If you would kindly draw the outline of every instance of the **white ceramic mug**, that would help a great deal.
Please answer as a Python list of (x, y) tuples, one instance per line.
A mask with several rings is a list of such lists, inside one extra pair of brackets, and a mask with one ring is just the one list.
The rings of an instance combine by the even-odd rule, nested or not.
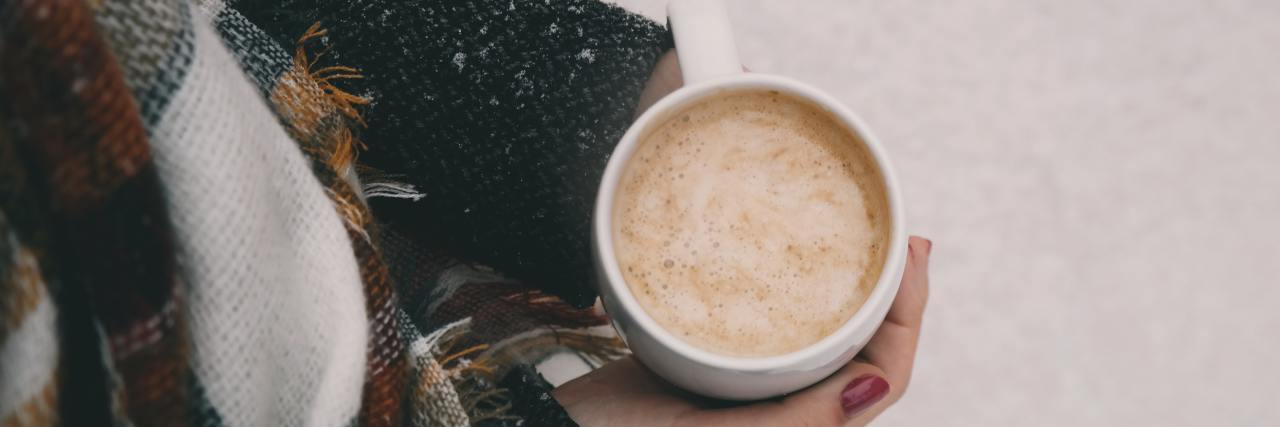
[[(675, 385), (699, 394), (723, 399), (754, 400), (789, 393), (818, 382), (849, 362), (879, 327), (896, 294), (906, 260), (907, 238), (899, 186), (883, 149), (862, 120), (831, 97), (821, 91), (788, 78), (742, 71), (724, 5), (718, 0), (672, 0), (668, 6), (669, 23), (673, 32), (685, 86), (657, 102), (634, 122), (615, 149), (605, 171), (595, 205), (593, 229), (593, 245), (600, 294), (615, 327), (636, 357), (647, 367)], [(612, 226), (614, 200), (622, 173), (636, 150), (640, 136), (692, 104), (716, 94), (745, 89), (775, 90), (807, 100), (828, 111), (868, 146), (883, 176), (892, 223), (887, 256), (877, 284), (861, 308), (841, 327), (811, 346), (783, 355), (764, 357), (735, 357), (713, 353), (688, 343), (660, 326), (640, 305), (625, 282), (614, 253)]]

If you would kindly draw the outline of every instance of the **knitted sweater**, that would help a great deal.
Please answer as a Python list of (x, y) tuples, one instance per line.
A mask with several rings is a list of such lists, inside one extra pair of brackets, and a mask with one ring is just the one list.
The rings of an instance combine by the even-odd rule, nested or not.
[(373, 99), (364, 116), (368, 126), (361, 136), (369, 146), (359, 162), (413, 186), (422, 200), (389, 198), (371, 201), (375, 214), (408, 235), (461, 258), (481, 262), (561, 296), (576, 306), (588, 306), (595, 300), (589, 244), (591, 207), (608, 156), (633, 117), (636, 100), (659, 54), (671, 45), (663, 27), (595, 0), (520, 1), (498, 0), (407, 2), (396, 0), (341, 2), (322, 0), (239, 0), (235, 8), (281, 43), (288, 43), (314, 22), (324, 22), (333, 62), (359, 68), (366, 78), (349, 82), (350, 91)]
[(669, 44), (663, 28), (611, 6), (587, 0), (398, 2), (168, 0), (152, 2), (0, 2), (0, 360), (0, 425), (349, 425), (570, 424), (531, 365), (557, 352), (572, 351), (597, 364), (624, 354), (620, 341), (590, 332), (607, 321), (586, 306), (593, 300), (588, 247), (590, 207), (607, 155), (631, 119), (636, 98), (656, 58)]

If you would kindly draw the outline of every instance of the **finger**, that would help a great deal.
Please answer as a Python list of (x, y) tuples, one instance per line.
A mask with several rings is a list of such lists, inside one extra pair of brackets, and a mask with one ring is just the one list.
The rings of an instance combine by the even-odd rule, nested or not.
[(638, 116), (659, 100), (682, 86), (683, 81), (679, 68), (679, 63), (675, 50), (669, 50), (660, 57), (639, 97), (634, 115)]
[(908, 241), (908, 249), (907, 264), (895, 300), (886, 317), (886, 322), (891, 322), (918, 329), (928, 297), (929, 290), (928, 275), (928, 266), (932, 245), (930, 240), (917, 236), (911, 236)]
[(890, 391), (884, 372), (879, 368), (866, 362), (853, 362), (820, 383), (779, 400), (761, 402), (729, 408), (689, 412), (678, 419), (676, 425), (719, 426), (763, 425), (801, 425), (824, 426), (862, 425), (857, 423), (864, 418), (863, 414), (876, 409)]
[(869, 362), (883, 369), (894, 391), (891, 400), (895, 400), (905, 392), (912, 374), (924, 309), (928, 299), (928, 266), (931, 242), (924, 238), (912, 237), (909, 241), (909, 252), (907, 264), (897, 296), (884, 322), (860, 354)]

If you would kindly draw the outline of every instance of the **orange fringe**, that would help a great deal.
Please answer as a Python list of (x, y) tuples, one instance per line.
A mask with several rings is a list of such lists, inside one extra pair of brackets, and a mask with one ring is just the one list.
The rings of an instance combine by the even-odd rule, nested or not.
[[(307, 53), (307, 44), (327, 34), (327, 30), (321, 28), (320, 22), (315, 22), (297, 41), (292, 68), (286, 72), (271, 95), (271, 100), (285, 111), (294, 137), (304, 144), (304, 149), (324, 160), (327, 165), (340, 174), (348, 173), (348, 168), (354, 164), (357, 150), (367, 149), (366, 145), (354, 136), (353, 126), (367, 126), (357, 107), (368, 105), (372, 100), (344, 91), (336, 85), (338, 81), (364, 78), (359, 70), (352, 67), (342, 66), (329, 66), (317, 68), (317, 64), (330, 51), (327, 47), (314, 57)], [(331, 112), (337, 112), (348, 123), (326, 123), (326, 119)], [(325, 125), (334, 126), (327, 135), (317, 135)]]

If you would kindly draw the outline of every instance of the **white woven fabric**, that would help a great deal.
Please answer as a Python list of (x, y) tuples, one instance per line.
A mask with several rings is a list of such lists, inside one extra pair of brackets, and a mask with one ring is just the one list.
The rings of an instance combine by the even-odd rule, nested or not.
[[(0, 421), (16, 421), (18, 426), (36, 422), (27, 418), (32, 412), (22, 410), (22, 406), (31, 403), (42, 404), (41, 393), (53, 385), (59, 357), (59, 342), (56, 333), (56, 310), (44, 284), (39, 282), (39, 268), (35, 257), (24, 249), (13, 254), (13, 260), (0, 260), (13, 268), (9, 273), (12, 277), (0, 277), (0, 280), (11, 280), (20, 295), (10, 295), (14, 301), (0, 301), (0, 308), (14, 309), (18, 307), (4, 303), (23, 301), (38, 301), (29, 313), (6, 313), (0, 321), (21, 320), (21, 325), (4, 325), (11, 329), (8, 336), (0, 342), (0, 381)], [(0, 237), (9, 239), (9, 247), (20, 248), (14, 235), (0, 235)], [(31, 408), (40, 413), (47, 413), (54, 408)]]
[(304, 157), (202, 15), (195, 22), (195, 57), (188, 75), (164, 113), (151, 143), (175, 227), (183, 280), (190, 286), (189, 316), (193, 342), (192, 364), (207, 398), (228, 426), (348, 424), (358, 412), (365, 368), (368, 324), (358, 267), (342, 223)]

